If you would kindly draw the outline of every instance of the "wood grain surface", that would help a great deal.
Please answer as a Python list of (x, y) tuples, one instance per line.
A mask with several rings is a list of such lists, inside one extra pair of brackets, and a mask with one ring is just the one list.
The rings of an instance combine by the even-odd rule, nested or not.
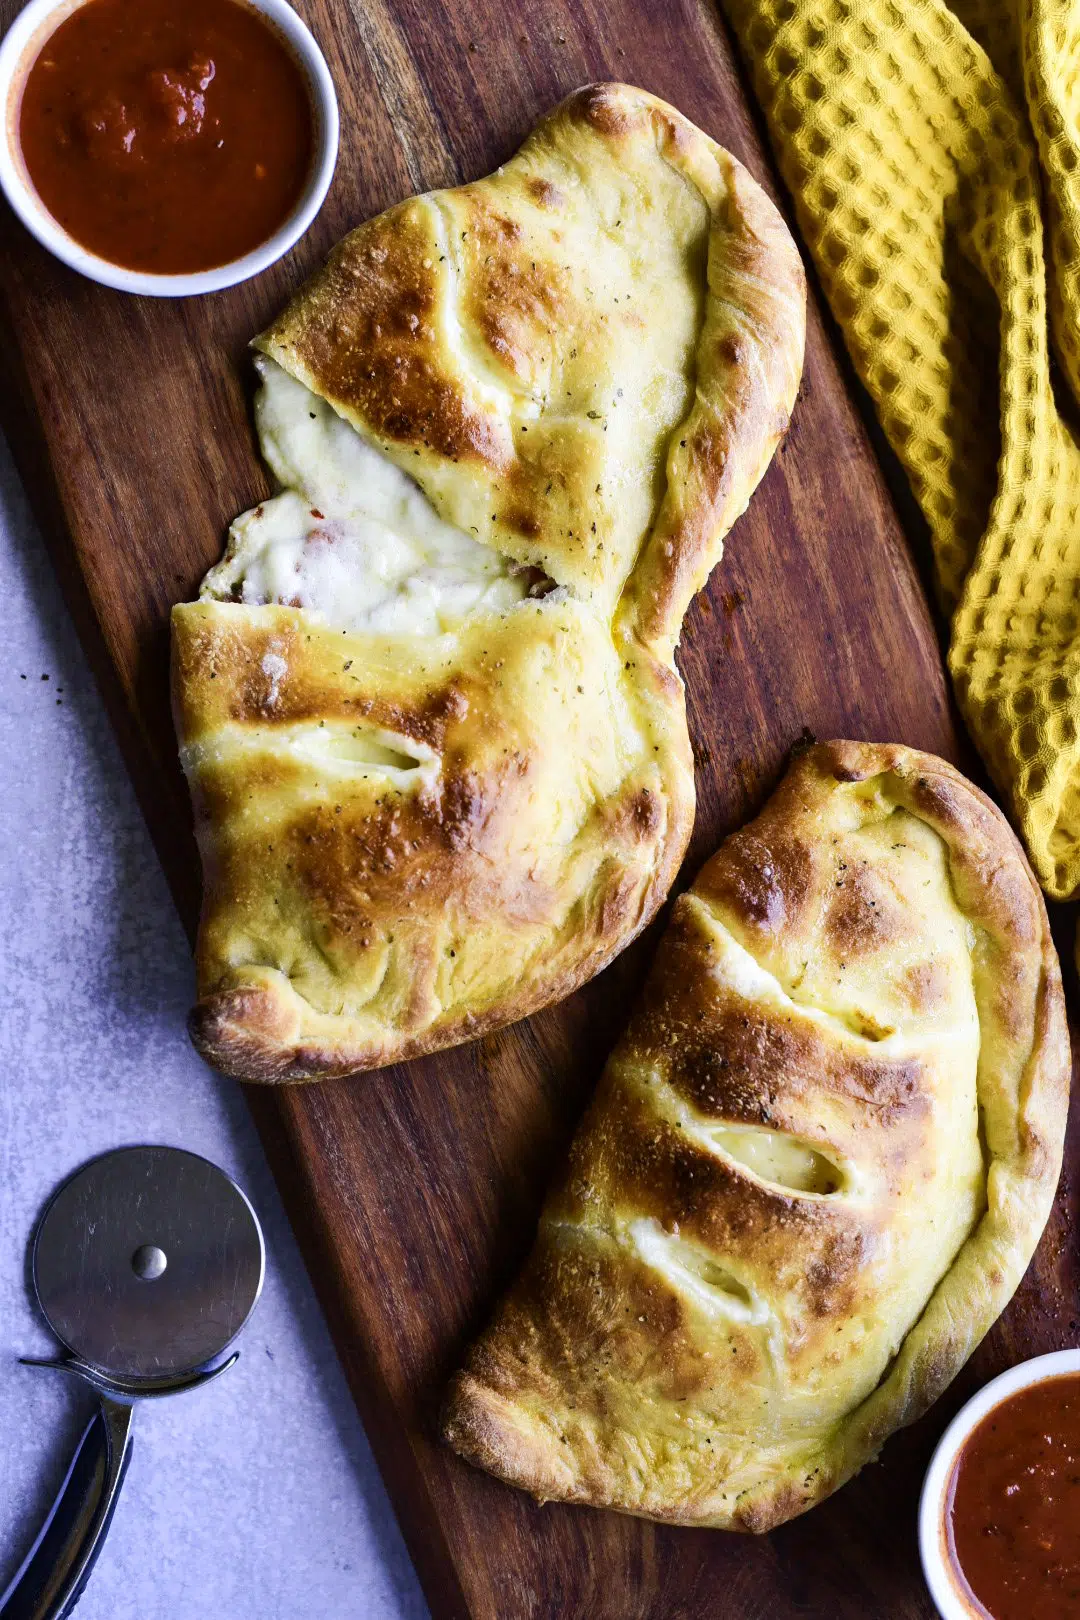
[[(1076, 1333), (1075, 1150), (1053, 1224), (1015, 1303), (947, 1399), (828, 1504), (764, 1539), (672, 1529), (590, 1510), (543, 1507), (461, 1464), (432, 1437), (442, 1380), (529, 1244), (542, 1191), (637, 990), (657, 930), (563, 1006), (468, 1047), (350, 1081), (249, 1096), (436, 1620), (786, 1619), (913, 1620), (933, 1614), (916, 1568), (915, 1507), (920, 1474), (936, 1436), (970, 1387), (1014, 1358), (1065, 1344)], [(167, 701), (167, 614), (219, 556), (228, 520), (268, 491), (250, 431), (248, 341), (346, 228), (412, 191), (479, 175), (510, 154), (536, 117), (579, 83), (608, 77), (633, 81), (672, 101), (770, 183), (770, 172), (720, 20), (708, 0), (305, 0), (300, 6), (325, 50), (342, 102), (342, 148), (334, 185), (316, 227), (288, 258), (251, 284), (210, 298), (176, 303), (128, 298), (88, 284), (54, 262), (4, 213), (0, 259), (7, 428), (123, 745), (153, 835), (188, 927), (196, 917), (199, 878)], [(684, 882), (723, 835), (760, 803), (802, 732), (899, 740), (957, 757), (935, 631), (887, 491), (819, 313), (811, 307), (805, 380), (789, 437), (687, 623), (680, 653), (698, 765), (699, 813)]]

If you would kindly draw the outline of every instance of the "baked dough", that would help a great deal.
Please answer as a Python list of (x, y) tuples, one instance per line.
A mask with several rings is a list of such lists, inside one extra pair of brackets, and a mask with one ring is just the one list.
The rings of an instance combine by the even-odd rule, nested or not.
[(802, 754), (758, 819), (727, 840), (676, 906), (641, 1003), (614, 1054), (543, 1215), (533, 1256), (452, 1386), (444, 1414), (445, 1437), (466, 1458), (538, 1496), (599, 1505), (678, 1523), (763, 1532), (820, 1501), (874, 1456), (891, 1431), (918, 1418), (951, 1380), (1013, 1294), (1047, 1220), (1060, 1168), (1071, 1065), (1059, 971), (1040, 891), (1002, 814), (948, 763), (905, 748), (836, 741)]
[(235, 523), (225, 561), (208, 577), (201, 600), (173, 611), (174, 707), (206, 876), (192, 1037), (215, 1066), (249, 1080), (297, 1080), (363, 1069), (458, 1042), (563, 997), (605, 965), (653, 915), (674, 879), (693, 823), (693, 769), (674, 651), (685, 609), (720, 556), (722, 539), (747, 502), (788, 422), (802, 368), (805, 292), (799, 257), (778, 212), (734, 158), (662, 101), (622, 85), (583, 89), (544, 120), (513, 159), (485, 181), (407, 201), (352, 233), (257, 345), (264, 382), (258, 412), (263, 450), (285, 491)]

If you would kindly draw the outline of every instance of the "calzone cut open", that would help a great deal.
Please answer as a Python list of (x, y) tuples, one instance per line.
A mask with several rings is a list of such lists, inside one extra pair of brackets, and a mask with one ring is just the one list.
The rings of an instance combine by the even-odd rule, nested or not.
[(674, 651), (683, 616), (784, 434), (799, 382), (804, 342), (804, 276), (791, 238), (774, 206), (734, 158), (669, 106), (626, 85), (585, 88), (548, 116), (506, 166), (478, 183), (411, 199), (354, 231), (257, 344), (259, 441), (281, 492), (234, 522), (225, 559), (206, 579), (199, 601), (173, 611), (174, 707), (206, 875), (192, 1035), (214, 1065), (249, 1080), (296, 1080), (354, 1071), (458, 1042), (561, 998), (605, 965), (654, 914), (677, 872), (695, 812), (692, 763)]
[(677, 1523), (763, 1532), (820, 1501), (875, 1455), (892, 1430), (917, 1418), (945, 1388), (1011, 1297), (1045, 1227), (1060, 1169), (1071, 1067), (1059, 970), (1040, 891), (1001, 812), (947, 763), (902, 747), (830, 742), (802, 755), (758, 819), (728, 839), (676, 906), (641, 1002), (611, 1060), (543, 1215), (533, 1256), (453, 1384), (444, 1413), (445, 1436), (465, 1457), (538, 1496), (609, 1507)]

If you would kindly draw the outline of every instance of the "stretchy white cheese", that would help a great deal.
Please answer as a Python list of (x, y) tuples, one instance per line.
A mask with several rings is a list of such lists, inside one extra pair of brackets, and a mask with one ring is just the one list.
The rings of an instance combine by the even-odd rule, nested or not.
[(238, 517), (231, 526), (226, 557), (205, 577), (201, 597), (252, 604), (278, 603), (303, 608), (322, 622), (343, 630), (432, 636), (451, 629), (479, 611), (502, 612), (527, 595), (531, 576), (504, 557), (441, 519), (416, 484), (323, 401), (267, 357), (254, 361), (262, 379), (256, 401), (256, 420), (262, 452), (283, 492)]

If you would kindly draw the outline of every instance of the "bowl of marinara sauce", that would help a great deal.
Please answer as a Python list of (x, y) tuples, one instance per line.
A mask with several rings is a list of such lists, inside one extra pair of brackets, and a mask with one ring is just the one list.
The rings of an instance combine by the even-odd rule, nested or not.
[(74, 269), (109, 286), (144, 295), (183, 296), (219, 290), (259, 273), (288, 250), (311, 223), (329, 188), (338, 149), (338, 110), (330, 73), (311, 32), (283, 0), (29, 0), (0, 45), (0, 98), (5, 126), (0, 148), (0, 184), (16, 214), (45, 247)]
[(923, 1568), (932, 1597), (944, 1620), (1080, 1620), (1080, 1350), (1066, 1350), (1024, 1362), (993, 1380), (963, 1407), (943, 1435), (926, 1474), (920, 1505), (919, 1538)]

